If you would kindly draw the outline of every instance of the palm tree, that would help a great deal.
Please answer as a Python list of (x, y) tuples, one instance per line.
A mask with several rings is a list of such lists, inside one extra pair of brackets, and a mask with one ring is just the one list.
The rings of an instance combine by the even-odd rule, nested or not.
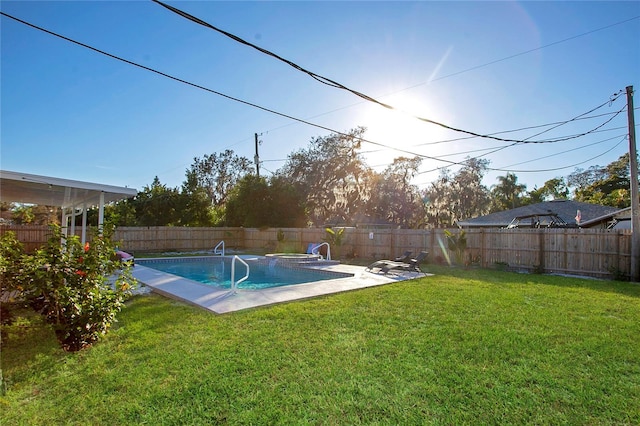
[(517, 184), (517, 175), (508, 172), (506, 176), (498, 176), (499, 183), (493, 186), (491, 191), (492, 197), (493, 211), (499, 211), (516, 208), (521, 204), (521, 195), (526, 189), (526, 184)]

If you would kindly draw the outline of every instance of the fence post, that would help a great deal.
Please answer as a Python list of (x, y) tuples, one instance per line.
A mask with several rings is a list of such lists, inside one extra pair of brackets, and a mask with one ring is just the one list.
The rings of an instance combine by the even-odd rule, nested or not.
[(568, 239), (567, 230), (563, 231), (563, 248), (562, 252), (563, 254), (563, 258), (562, 269), (567, 270), (568, 261), (567, 256), (568, 243)]
[(541, 273), (545, 272), (545, 245), (544, 241), (545, 237), (545, 231), (541, 230), (539, 232), (539, 270)]
[(485, 247), (486, 249), (485, 240), (485, 233), (483, 228), (481, 228), (480, 231), (480, 266), (484, 268), (486, 264), (486, 258)]

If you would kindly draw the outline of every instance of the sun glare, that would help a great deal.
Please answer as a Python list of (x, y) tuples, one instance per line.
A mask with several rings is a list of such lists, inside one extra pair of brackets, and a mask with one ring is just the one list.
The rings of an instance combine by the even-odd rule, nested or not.
[(419, 120), (415, 117), (434, 118), (443, 114), (436, 114), (436, 110), (426, 100), (406, 95), (396, 95), (385, 99), (384, 102), (395, 107), (394, 111), (378, 105), (372, 104), (366, 106), (359, 123), (367, 128), (365, 139), (381, 144), (385, 147), (364, 143), (362, 151), (372, 166), (392, 164), (393, 159), (401, 156), (412, 157), (417, 154), (436, 156), (441, 153), (442, 148), (438, 145), (429, 146), (425, 144), (445, 138), (446, 131), (438, 126)]

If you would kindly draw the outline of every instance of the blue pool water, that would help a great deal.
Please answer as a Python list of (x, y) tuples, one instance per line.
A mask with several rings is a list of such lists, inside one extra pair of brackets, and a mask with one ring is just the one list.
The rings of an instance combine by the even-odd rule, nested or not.
[[(225, 288), (231, 288), (231, 257), (207, 257), (205, 258), (178, 258), (147, 260), (143, 259), (135, 260), (138, 264), (205, 284)], [(351, 274), (328, 271), (320, 271), (280, 264), (271, 260), (259, 259), (244, 260), (249, 264), (250, 270), (249, 279), (238, 284), (239, 289), (259, 289), (305, 283), (352, 276)], [(236, 260), (235, 269), (235, 277), (236, 281), (244, 277), (246, 270), (245, 265)]]

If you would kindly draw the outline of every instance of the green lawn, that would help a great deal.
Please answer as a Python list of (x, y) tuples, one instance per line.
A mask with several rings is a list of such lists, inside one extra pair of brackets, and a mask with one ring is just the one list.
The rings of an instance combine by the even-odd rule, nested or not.
[(155, 295), (135, 297), (119, 315), (119, 323), (95, 347), (73, 354), (60, 351), (51, 332), (35, 318), (25, 318), (5, 329), (9, 336), (2, 349), (2, 369), (6, 391), (0, 398), (0, 423), (37, 425), (206, 424), (576, 424), (640, 424), (640, 286), (629, 283), (491, 271), (428, 267), (436, 276), (369, 289), (227, 314), (217, 315)]

